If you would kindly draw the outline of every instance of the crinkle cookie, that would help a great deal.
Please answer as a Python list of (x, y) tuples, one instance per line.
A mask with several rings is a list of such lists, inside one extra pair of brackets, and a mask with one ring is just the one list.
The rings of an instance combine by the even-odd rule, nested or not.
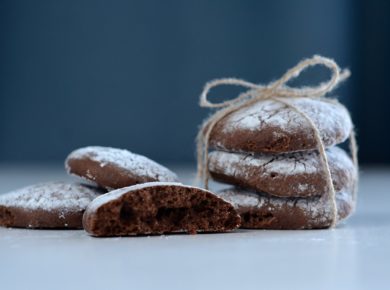
[(60, 182), (47, 182), (26, 187), (0, 195), (0, 225), (8, 227), (37, 228), (72, 228), (77, 229), (82, 228), (82, 217), (85, 209), (90, 202), (98, 196), (101, 192), (96, 188), (79, 184)]
[[(262, 100), (249, 107), (243, 108), (226, 116), (216, 124), (211, 133), (210, 138), (210, 146), (218, 150), (241, 152), (272, 153), (282, 153), (309, 150), (317, 148), (314, 132), (307, 120), (300, 114), (283, 104), (272, 100)], [(327, 148), (347, 140), (352, 127), (352, 122), (347, 110), (343, 106), (321, 100), (306, 98), (291, 98), (287, 100), (297, 107), (309, 116), (317, 127), (319, 131), (324, 144)]]
[(165, 167), (144, 156), (133, 153), (127, 150), (107, 147), (93, 146), (78, 149), (69, 154), (65, 162), (65, 166), (68, 172), (93, 182), (100, 186), (110, 190), (141, 183), (157, 181), (173, 182), (177, 181), (177, 175)]
[[(259, 229), (278, 229), (282, 230), (307, 229), (317, 229), (330, 227), (332, 223), (332, 208), (330, 202), (325, 196), (321, 197), (303, 198), (287, 198), (273, 197), (266, 194), (253, 192), (237, 188), (229, 188), (216, 193), (221, 197), (232, 204), (240, 215), (242, 228)], [(338, 220), (339, 222), (351, 215), (354, 209), (354, 205), (351, 190), (345, 190), (336, 193), (336, 200), (338, 211)]]
[[(264, 192), (274, 196), (287, 197), (303, 197), (318, 196), (327, 191), (327, 185), (324, 176), (324, 168), (317, 151), (300, 152), (285, 154), (254, 154), (232, 153), (220, 151), (215, 151), (210, 153), (209, 158), (209, 170), (213, 179), (230, 184), (237, 185), (241, 187), (260, 192)], [(351, 159), (345, 151), (337, 147), (332, 147), (327, 150), (327, 156), (335, 190), (339, 191), (344, 188), (349, 187), (356, 182), (357, 174), (356, 169)]]

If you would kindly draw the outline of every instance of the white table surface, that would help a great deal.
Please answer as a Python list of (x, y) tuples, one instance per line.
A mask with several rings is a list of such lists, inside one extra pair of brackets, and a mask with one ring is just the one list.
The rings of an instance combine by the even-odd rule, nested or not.
[[(343, 225), (334, 230), (283, 231), (240, 230), (229, 234), (172, 235), (164, 236), (121, 238), (92, 238), (83, 231), (33, 230), (0, 228), (0, 290), (21, 289), (106, 289), (264, 289), (390, 289), (390, 170), (366, 170), (362, 171), (357, 213)], [(60, 168), (29, 166), (20, 167), (0, 166), (0, 193), (22, 186), (41, 181), (69, 179)], [(178, 170), (184, 182), (191, 182), (193, 173), (187, 170)]]

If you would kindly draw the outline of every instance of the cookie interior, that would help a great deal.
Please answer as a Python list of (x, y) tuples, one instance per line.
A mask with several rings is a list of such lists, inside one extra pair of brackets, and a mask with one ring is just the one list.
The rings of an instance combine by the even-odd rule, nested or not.
[(127, 192), (119, 197), (105, 203), (94, 209), (93, 202), (84, 215), (84, 228), (91, 234), (95, 236), (120, 236), (146, 234), (159, 234), (175, 232), (187, 232), (193, 234), (200, 232), (222, 232), (234, 229), (239, 225), (240, 219), (233, 206), (209, 192), (195, 188), (179, 186), (154, 186)]

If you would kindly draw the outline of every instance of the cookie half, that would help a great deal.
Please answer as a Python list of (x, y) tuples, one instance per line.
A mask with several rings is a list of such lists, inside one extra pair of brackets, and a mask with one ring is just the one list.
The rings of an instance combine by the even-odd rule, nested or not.
[[(219, 151), (210, 152), (209, 159), (209, 170), (213, 179), (245, 188), (260, 192), (265, 192), (274, 196), (287, 197), (303, 197), (318, 196), (325, 192), (327, 187), (323, 169), (318, 151), (299, 152), (286, 154), (258, 154), (254, 155), (250, 154), (234, 153)], [(356, 179), (356, 169), (351, 159), (345, 151), (337, 147), (327, 149), (328, 161), (335, 190), (339, 191), (343, 188), (352, 186)]]
[(223, 232), (232, 230), (238, 227), (241, 220), (232, 205), (207, 190), (175, 183), (154, 182), (136, 185), (112, 191), (94, 200), (88, 207), (84, 214), (83, 221), (84, 229), (93, 236), (121, 236), (186, 232), (193, 234), (200, 232)]
[[(301, 151), (313, 149), (317, 147), (313, 130), (307, 120), (301, 115), (288, 107), (284, 104), (271, 100), (262, 100), (247, 108), (243, 108), (230, 114), (218, 122), (211, 132), (210, 139), (210, 146), (216, 149), (239, 152), (272, 153), (279, 153)], [(297, 107), (311, 118), (319, 130), (322, 139), (325, 146), (329, 147), (347, 140), (352, 127), (352, 123), (348, 112), (343, 106), (319, 100), (306, 98), (292, 98), (287, 100)]]
[(0, 226), (30, 228), (73, 228), (77, 229), (82, 228), (82, 216), (87, 205), (101, 193), (98, 189), (91, 187), (78, 184), (59, 182), (48, 182), (30, 186), (0, 195)]
[[(278, 229), (282, 230), (309, 229), (318, 229), (331, 227), (332, 221), (332, 208), (329, 200), (324, 197), (300, 198), (284, 198), (272, 197), (266, 194), (252, 192), (237, 188), (228, 188), (217, 193), (220, 197), (233, 204), (235, 208), (241, 217), (241, 227), (253, 229)], [(351, 215), (354, 209), (354, 203), (352, 197), (352, 193), (348, 190), (344, 190), (336, 193), (336, 200), (338, 211), (338, 220), (339, 222)]]
[(98, 185), (107, 189), (115, 189), (141, 183), (157, 181), (173, 182), (178, 180), (176, 174), (165, 167), (144, 156), (133, 153), (127, 150), (108, 147), (92, 146), (78, 149), (72, 152), (67, 158), (65, 162), (65, 166), (68, 172), (96, 183)]

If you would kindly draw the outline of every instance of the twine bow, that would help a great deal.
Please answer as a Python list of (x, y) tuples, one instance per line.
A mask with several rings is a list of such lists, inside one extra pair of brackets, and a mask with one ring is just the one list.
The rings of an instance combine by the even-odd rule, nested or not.
[[(208, 188), (209, 173), (208, 168), (208, 155), (210, 134), (217, 123), (226, 116), (244, 107), (248, 107), (261, 100), (270, 99), (283, 104), (295, 111), (307, 120), (313, 131), (317, 146), (323, 166), (325, 175), (328, 192), (328, 196), (331, 203), (333, 216), (332, 219), (332, 228), (337, 222), (337, 206), (334, 188), (324, 145), (317, 127), (309, 116), (296, 106), (287, 100), (290, 98), (305, 97), (314, 99), (322, 97), (336, 88), (338, 84), (346, 79), (351, 75), (348, 69), (341, 70), (334, 60), (317, 55), (311, 58), (305, 59), (300, 62), (294, 67), (290, 69), (279, 79), (267, 85), (256, 84), (239, 79), (233, 78), (216, 79), (207, 83), (202, 92), (200, 98), (200, 106), (210, 108), (220, 108), (204, 122), (199, 131), (197, 138), (197, 162), (198, 178), (202, 178), (205, 188)], [(319, 65), (324, 66), (331, 71), (331, 76), (329, 80), (314, 86), (296, 88), (285, 85), (291, 80), (298, 77), (305, 69)], [(208, 95), (212, 89), (222, 85), (233, 85), (247, 88), (247, 90), (237, 96), (236, 98), (218, 103), (209, 102)], [(357, 147), (353, 128), (350, 133), (350, 149), (353, 161), (357, 167)], [(322, 98), (321, 100), (342, 105), (335, 100)], [(356, 202), (356, 190), (355, 188), (353, 198)]]

